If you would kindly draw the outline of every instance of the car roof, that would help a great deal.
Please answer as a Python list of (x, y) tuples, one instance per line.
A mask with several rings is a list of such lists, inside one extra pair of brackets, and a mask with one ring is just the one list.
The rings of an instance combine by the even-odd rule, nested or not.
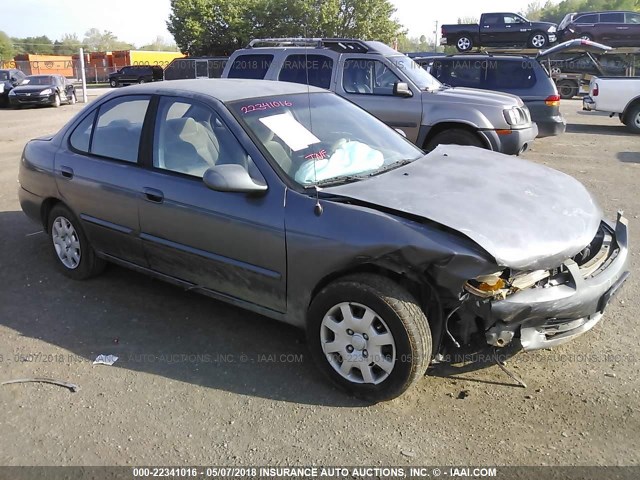
[(184, 80), (175, 80), (164, 82), (155, 82), (130, 86), (120, 92), (123, 95), (134, 93), (141, 94), (166, 94), (180, 92), (203, 94), (215, 98), (225, 103), (245, 99), (278, 95), (327, 92), (327, 90), (303, 84), (276, 81), (245, 79), (186, 79)]
[[(414, 61), (426, 60), (435, 59), (441, 60), (448, 59), (456, 60), (463, 59), (465, 60), (478, 59), (514, 61), (531, 60), (534, 59), (525, 55), (502, 55), (480, 54), (449, 54), (451, 55), (441, 56), (434, 55), (432, 56), (423, 56), (414, 58)], [(529, 68), (527, 64), (527, 68)]]

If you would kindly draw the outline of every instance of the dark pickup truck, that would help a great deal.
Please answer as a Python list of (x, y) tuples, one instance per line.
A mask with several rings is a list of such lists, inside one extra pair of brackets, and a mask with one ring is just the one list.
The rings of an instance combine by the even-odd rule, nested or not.
[(441, 36), (441, 45), (455, 45), (459, 52), (466, 52), (475, 47), (486, 46), (498, 47), (503, 46), (527, 47), (539, 49), (547, 47), (557, 41), (557, 25), (552, 23), (530, 21), (520, 15), (513, 13), (487, 13), (481, 15), (480, 24), (460, 24), (442, 25)]

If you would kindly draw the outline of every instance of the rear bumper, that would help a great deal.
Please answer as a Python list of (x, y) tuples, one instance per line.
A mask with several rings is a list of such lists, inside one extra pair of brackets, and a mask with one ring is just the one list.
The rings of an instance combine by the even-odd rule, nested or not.
[(538, 134), (538, 138), (559, 135), (563, 134), (566, 130), (566, 119), (561, 115), (556, 115), (558, 116), (548, 117), (544, 119), (534, 119), (538, 127), (539, 132)]
[(567, 342), (593, 328), (602, 318), (604, 310), (611, 299), (620, 289), (628, 277), (628, 221), (620, 214), (614, 229), (609, 224), (605, 226), (612, 235), (616, 247), (599, 272), (584, 279), (577, 264), (569, 259), (565, 263), (572, 279), (565, 284), (543, 288), (529, 288), (513, 294), (504, 299), (490, 302), (489, 314), (494, 325), (487, 332), (487, 343), (498, 346), (504, 346), (519, 332), (523, 350), (533, 350), (556, 346)]
[(26, 215), (31, 219), (39, 223), (43, 221), (41, 217), (43, 198), (32, 193), (20, 186), (18, 190), (18, 196), (21, 208)]
[(492, 150), (511, 155), (518, 155), (526, 151), (538, 135), (538, 126), (534, 123), (529, 127), (521, 129), (503, 130), (482, 130), (481, 132), (490, 144)]
[(595, 111), (596, 109), (595, 102), (590, 96), (586, 96), (582, 98), (583, 110), (586, 111)]

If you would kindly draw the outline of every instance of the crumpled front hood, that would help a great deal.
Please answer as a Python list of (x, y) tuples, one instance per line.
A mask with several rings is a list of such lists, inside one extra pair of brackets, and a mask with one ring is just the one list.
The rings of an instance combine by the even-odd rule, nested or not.
[(462, 233), (474, 241), (496, 259), (498, 265), (519, 270), (552, 269), (579, 252), (590, 243), (597, 232), (602, 216), (601, 210), (584, 186), (572, 177), (555, 170), (528, 161), (473, 147), (448, 145), (438, 147), (428, 155), (408, 165), (365, 180), (323, 189), (330, 193), (431, 220)]
[(437, 91), (438, 95), (442, 95), (445, 102), (451, 102), (475, 105), (485, 105), (497, 107), (508, 108), (515, 106), (523, 106), (522, 102), (517, 96), (505, 93), (462, 87), (452, 87)]

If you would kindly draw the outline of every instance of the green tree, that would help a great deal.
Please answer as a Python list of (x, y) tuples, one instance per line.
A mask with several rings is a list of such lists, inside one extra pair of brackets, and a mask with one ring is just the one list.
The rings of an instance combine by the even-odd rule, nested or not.
[(126, 50), (135, 48), (132, 44), (119, 40), (112, 32), (105, 30), (102, 32), (96, 28), (92, 28), (86, 32), (83, 43), (88, 51), (107, 51)]
[(0, 31), (0, 61), (12, 60), (15, 52), (13, 45), (13, 41), (11, 39), (4, 31)]
[(171, 12), (167, 25), (181, 51), (193, 55), (213, 55), (226, 54), (243, 47), (253, 38), (280, 37), (351, 37), (380, 40), (389, 43), (403, 32), (399, 23), (392, 17), (396, 10), (388, 0), (171, 0)]
[(75, 33), (71, 34), (67, 34), (63, 35), (62, 40), (55, 40), (53, 49), (55, 54), (60, 55), (70, 55), (78, 53), (79, 49), (83, 46)]
[(164, 37), (158, 35), (155, 40), (149, 44), (143, 45), (139, 50), (156, 51), (178, 51), (176, 44), (172, 42), (166, 41)]
[(54, 45), (51, 39), (46, 36), (40, 36), (36, 37), (12, 38), (12, 40), (17, 54), (40, 54), (49, 55), (54, 53)]
[(640, 11), (640, 0), (564, 0), (558, 3), (555, 3), (548, 0), (541, 10), (541, 20), (559, 23), (567, 13), (590, 11), (615, 10), (623, 10)]

